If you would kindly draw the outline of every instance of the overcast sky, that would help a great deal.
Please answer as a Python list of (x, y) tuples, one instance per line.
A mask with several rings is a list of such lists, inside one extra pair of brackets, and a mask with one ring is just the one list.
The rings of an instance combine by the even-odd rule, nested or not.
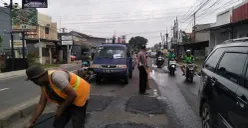
[[(78, 31), (86, 34), (98, 37), (112, 37), (115, 31), (117, 36), (125, 34), (129, 39), (133, 36), (142, 36), (149, 39), (148, 46), (152, 46), (157, 43), (161, 42), (160, 36), (160, 32), (165, 33), (167, 28), (168, 33), (171, 34), (171, 28), (176, 17), (178, 17), (179, 21), (179, 28), (188, 32), (191, 32), (193, 22), (192, 12), (196, 10), (201, 4), (208, 0), (48, 0), (48, 8), (42, 9), (37, 9), (41, 12), (49, 15), (52, 17), (53, 21), (58, 23), (58, 29), (60, 28), (60, 24), (69, 31), (72, 30)], [(216, 22), (216, 14), (225, 9), (241, 2), (243, 0), (211, 0), (208, 4), (197, 13), (196, 20), (196, 24), (211, 23)], [(22, 0), (14, 0), (14, 2), (19, 2)], [(6, 2), (10, 0), (0, 0)]]

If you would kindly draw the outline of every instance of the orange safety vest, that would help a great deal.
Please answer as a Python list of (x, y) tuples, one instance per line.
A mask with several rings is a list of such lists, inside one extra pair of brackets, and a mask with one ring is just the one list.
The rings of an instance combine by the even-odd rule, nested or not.
[[(70, 84), (76, 92), (77, 96), (73, 103), (75, 105), (79, 107), (83, 107), (88, 99), (90, 92), (90, 84), (86, 81), (75, 74), (70, 72), (69, 71), (70, 77)], [(62, 98), (65, 99), (68, 97), (62, 90), (56, 87), (53, 83), (51, 79), (52, 73), (56, 71), (57, 70), (48, 70), (48, 76), (50, 85), (56, 94)], [(48, 94), (46, 93), (46, 89), (44, 86), (42, 89), (48, 100), (49, 100), (56, 103), (61, 104), (63, 104), (49, 98)]]

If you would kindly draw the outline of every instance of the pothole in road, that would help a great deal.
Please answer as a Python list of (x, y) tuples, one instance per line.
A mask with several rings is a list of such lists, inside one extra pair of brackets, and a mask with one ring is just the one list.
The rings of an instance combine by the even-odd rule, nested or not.
[(102, 111), (107, 108), (108, 105), (112, 102), (114, 97), (112, 96), (107, 96), (95, 95), (91, 95), (89, 101), (89, 103), (87, 108), (87, 112), (98, 111)]
[(139, 124), (129, 123), (127, 124), (111, 124), (104, 127), (105, 128), (153, 128), (155, 127), (147, 126), (149, 125)]
[(126, 111), (131, 112), (137, 113), (154, 114), (164, 114), (165, 112), (162, 108), (162, 107), (159, 100), (158, 99), (154, 97), (142, 96), (134, 96), (132, 97), (127, 101), (126, 106)]

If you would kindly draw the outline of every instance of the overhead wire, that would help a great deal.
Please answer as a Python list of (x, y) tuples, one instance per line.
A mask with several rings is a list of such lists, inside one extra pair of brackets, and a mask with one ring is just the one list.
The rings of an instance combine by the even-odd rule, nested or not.
[(238, 2), (242, 0), (237, 0), (235, 1), (231, 0), (227, 2), (223, 5), (222, 5), (214, 10), (209, 12), (209, 13), (204, 14), (206, 15), (202, 15), (198, 16), (198, 18), (202, 17), (202, 18), (198, 20), (200, 20), (206, 17), (207, 16), (212, 15), (210, 14), (214, 14), (212, 13), (218, 10), (223, 9), (223, 6), (227, 6), (229, 9), (230, 7), (229, 6), (233, 6), (233, 4)]

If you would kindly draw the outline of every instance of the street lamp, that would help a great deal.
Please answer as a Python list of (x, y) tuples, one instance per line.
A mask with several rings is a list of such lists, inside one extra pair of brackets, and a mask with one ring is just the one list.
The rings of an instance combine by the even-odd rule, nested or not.
[(12, 12), (13, 8), (17, 8), (18, 7), (18, 3), (14, 3), (14, 6), (13, 4), (13, 0), (10, 0), (10, 4), (9, 5), (6, 3), (4, 3), (4, 7), (11, 9), (10, 10), (10, 19), (11, 23), (10, 21), (11, 27), (11, 53), (12, 67), (12, 71), (14, 71), (14, 43), (13, 38), (12, 23)]

